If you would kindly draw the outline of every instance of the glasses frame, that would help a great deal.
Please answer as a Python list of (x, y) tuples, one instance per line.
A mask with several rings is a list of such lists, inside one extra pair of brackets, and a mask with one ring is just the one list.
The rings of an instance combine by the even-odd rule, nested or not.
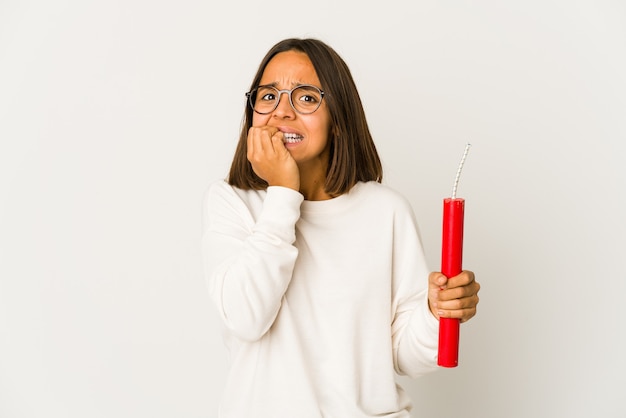
[[(300, 84), (291, 89), (285, 89), (281, 90), (271, 85), (261, 85), (256, 87), (248, 92), (245, 93), (248, 103), (251, 107), (253, 111), (257, 113), (262, 115), (266, 115), (271, 113), (276, 110), (280, 102), (283, 93), (288, 95), (289, 102), (292, 109), (299, 114), (306, 115), (312, 114), (320, 108), (323, 100), (325, 92), (318, 87), (314, 85), (308, 84)], [(320, 98), (318, 106), (314, 110), (310, 112), (304, 112), (300, 111), (295, 107), (293, 102), (292, 95), (293, 91), (301, 87), (305, 87), (312, 88), (320, 92)], [(255, 93), (260, 87), (266, 87), (273, 88), (277, 93), (277, 99), (273, 108), (266, 112), (261, 112), (255, 109), (255, 106), (252, 100)]]

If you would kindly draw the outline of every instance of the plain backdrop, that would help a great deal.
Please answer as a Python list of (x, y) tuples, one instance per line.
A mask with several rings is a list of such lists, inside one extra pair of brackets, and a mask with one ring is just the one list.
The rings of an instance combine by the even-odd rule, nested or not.
[(227, 2), (184, 0), (0, 0), (0, 418), (214, 418), (226, 371), (226, 355), (204, 283), (200, 247), (201, 197), (207, 185), (227, 172), (238, 136), (247, 90), (261, 58), (274, 43), (286, 37), (316, 37), (332, 45), (348, 63), (359, 88), (385, 170), (384, 182), (408, 196), (416, 212), (431, 270), (439, 269), (442, 198), (450, 196), (456, 170), (466, 143), (472, 142), (456, 196), (466, 198), (464, 267), (475, 271), (482, 286), (478, 316), (461, 328), (460, 366), (413, 380), (399, 378), (415, 402), (414, 418), (626, 417), (625, 271), (626, 113), (626, 4), (621, 0), (434, 1), (330, 1), (304, 2), (235, 0)]

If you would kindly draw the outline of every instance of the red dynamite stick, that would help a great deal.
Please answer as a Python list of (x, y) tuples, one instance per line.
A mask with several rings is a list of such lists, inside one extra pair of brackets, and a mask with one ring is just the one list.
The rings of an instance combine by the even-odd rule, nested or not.
[[(462, 273), (463, 232), (464, 222), (464, 209), (465, 201), (461, 198), (456, 198), (456, 192), (463, 165), (471, 144), (467, 143), (466, 147), (457, 171), (451, 198), (444, 199), (443, 204), (442, 256), (441, 261), (441, 271), (448, 279)], [(438, 365), (444, 367), (458, 367), (458, 360), (460, 325), (460, 320), (451, 318), (439, 318), (439, 327)]]
[[(461, 198), (446, 198), (443, 202), (443, 222), (442, 247), (441, 272), (448, 278), (461, 274), (462, 268), (463, 234), (464, 212), (464, 207), (465, 201)], [(444, 367), (454, 367), (458, 366), (458, 355), (460, 328), (460, 323), (459, 319), (447, 318), (440, 318), (439, 329), (438, 365)]]

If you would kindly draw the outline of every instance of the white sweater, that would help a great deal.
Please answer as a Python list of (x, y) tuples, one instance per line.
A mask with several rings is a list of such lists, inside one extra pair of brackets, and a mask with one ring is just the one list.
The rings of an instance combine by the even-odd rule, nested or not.
[(427, 299), (427, 268), (412, 209), (404, 198), (388, 187), (375, 182), (359, 183), (346, 194), (326, 201), (304, 201), (301, 194), (288, 188), (270, 187), (265, 191), (242, 191), (218, 180), (208, 188), (204, 201), (203, 251), (209, 291), (223, 324), (223, 335), (229, 354), (229, 372), (219, 412), (219, 418), (321, 418), (408, 417), (412, 402), (396, 383), (395, 372), (414, 377), (436, 369), (438, 322), (429, 311)]

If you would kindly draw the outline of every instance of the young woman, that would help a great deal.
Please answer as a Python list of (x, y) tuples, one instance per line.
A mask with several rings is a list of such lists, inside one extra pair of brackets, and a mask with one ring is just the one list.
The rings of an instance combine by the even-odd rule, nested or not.
[(219, 418), (314, 418), (410, 417), (411, 401), (396, 383), (396, 373), (415, 377), (436, 369), (439, 316), (467, 320), (476, 314), (479, 286), (470, 270), (450, 279), (427, 268), (413, 212), (407, 200), (382, 182), (382, 168), (355, 85), (347, 65), (331, 47), (316, 39), (285, 39), (271, 48), (261, 63), (248, 93), (244, 122), (228, 178), (214, 182), (207, 191), (204, 202), (203, 250), (209, 291), (223, 324), (223, 337), (228, 348), (230, 368), (219, 413)]

